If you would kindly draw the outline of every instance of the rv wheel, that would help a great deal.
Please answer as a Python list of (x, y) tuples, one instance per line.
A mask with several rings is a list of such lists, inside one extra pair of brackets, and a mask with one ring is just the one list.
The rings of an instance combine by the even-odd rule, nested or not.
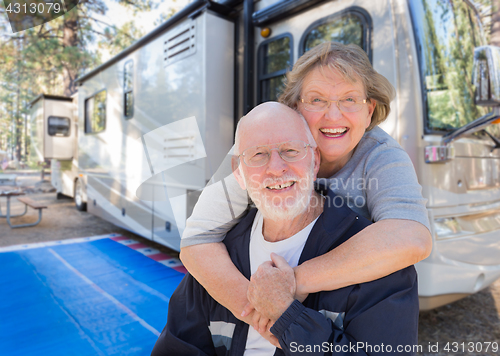
[(76, 181), (75, 188), (75, 192), (74, 199), (77, 210), (82, 211), (86, 211), (87, 209), (87, 203), (83, 201), (83, 189), (81, 181), (79, 179)]

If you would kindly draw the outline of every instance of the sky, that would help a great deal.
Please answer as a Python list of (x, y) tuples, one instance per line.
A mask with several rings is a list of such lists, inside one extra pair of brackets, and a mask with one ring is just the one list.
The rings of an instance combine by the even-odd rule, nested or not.
[[(156, 0), (157, 3), (160, 3), (158, 8), (152, 11), (138, 14), (134, 17), (132, 11), (128, 10), (114, 1), (112, 0), (104, 0), (108, 8), (106, 16), (100, 18), (105, 22), (118, 27), (131, 20), (134, 19), (136, 27), (142, 29), (145, 35), (150, 32), (160, 24), (155, 25), (155, 23), (160, 17), (162, 13), (168, 13), (171, 8), (175, 9), (177, 11), (181, 10), (181, 9), (194, 0)], [(101, 50), (101, 59), (103, 63), (114, 56), (105, 51)]]
[[(177, 11), (183, 8), (189, 3), (194, 0), (165, 0), (167, 1), (155, 0), (160, 3), (158, 9), (147, 13), (143, 13), (136, 16), (136, 26), (140, 27), (147, 33), (151, 32), (155, 28), (154, 23), (159, 17), (161, 13), (167, 13), (171, 7), (177, 10)], [(115, 25), (119, 26), (133, 18), (131, 11), (128, 11), (123, 7), (119, 5), (113, 0), (104, 0), (109, 9), (106, 18), (107, 22), (111, 22)]]
[[(128, 10), (118, 4), (113, 0), (103, 0), (106, 5), (109, 9), (106, 16), (99, 18), (105, 22), (114, 25), (119, 26), (132, 19), (135, 19), (137, 27), (141, 28), (144, 32), (146, 34), (150, 32), (156, 27), (154, 24), (159, 18), (162, 13), (168, 13), (170, 8), (176, 9), (177, 11), (185, 7), (189, 3), (194, 0), (156, 0), (156, 2), (160, 4), (157, 9), (146, 13), (142, 13), (134, 17), (131, 11)], [(6, 14), (2, 14), (5, 18), (0, 19), (2, 21), (8, 21)], [(13, 34), (8, 26), (9, 30), (6, 34), (8, 35)], [(4, 35), (1, 32), (0, 35)]]

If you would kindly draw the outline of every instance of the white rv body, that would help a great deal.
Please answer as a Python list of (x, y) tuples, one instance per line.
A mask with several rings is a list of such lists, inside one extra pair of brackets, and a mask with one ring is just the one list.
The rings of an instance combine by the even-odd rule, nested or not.
[(38, 161), (43, 161), (44, 159), (71, 160), (74, 154), (75, 139), (77, 136), (76, 128), (74, 124), (74, 105), (71, 98), (56, 96), (42, 94), (30, 103), (31, 109), (31, 117), (30, 122), (32, 129), (32, 150)]
[[(232, 146), (235, 122), (251, 107), (263, 101), (272, 100), (283, 75), (304, 52), (307, 46), (325, 33), (333, 39), (350, 35), (321, 26), (348, 18), (350, 29), (368, 54), (375, 69), (389, 80), (397, 90), (396, 98), (391, 104), (391, 113), (381, 127), (400, 143), (412, 160), (427, 203), (434, 244), (431, 256), (417, 265), (422, 309), (429, 309), (481, 290), (500, 277), (500, 150), (494, 150), (493, 140), (484, 135), (466, 135), (450, 144), (456, 154), (451, 159), (429, 163), (428, 149), (442, 146), (443, 135), (460, 126), (445, 115), (452, 111), (438, 112), (440, 100), (450, 102), (458, 98), (447, 83), (462, 73), (422, 70), (427, 57), (425, 31), (429, 31), (429, 14), (424, 11), (434, 5), (425, 0), (381, 0), (287, 1), (264, 0), (256, 1), (224, 1), (223, 12), (217, 4), (200, 1), (193, 2), (177, 16), (132, 47), (79, 80), (78, 104), (78, 177), (84, 182), (88, 211), (152, 240), (177, 249), (182, 222), (177, 226), (174, 221), (184, 221), (196, 199), (190, 192), (201, 189), (211, 177)], [(195, 117), (207, 158), (199, 149), (192, 149), (194, 160), (169, 170), (163, 165), (161, 151), (171, 151), (167, 125)], [(105, 90), (106, 126), (98, 133), (86, 132), (86, 102)], [(177, 41), (190, 44), (176, 57), (163, 56)], [(271, 35), (266, 38), (260, 35), (263, 28), (269, 28)], [(175, 210), (166, 197), (177, 197)], [(438, 29), (437, 34), (451, 43), (446, 33)], [(472, 102), (473, 112), (486, 113), (486, 108), (476, 108)], [(135, 188), (141, 184), (142, 200), (137, 197)], [(458, 5), (470, 7), (472, 3), (454, 0)], [(127, 105), (126, 95), (133, 97), (133, 105)], [(127, 107), (133, 107), (133, 114), (127, 118)], [(185, 142), (181, 147), (195, 147), (194, 143)], [(498, 124), (490, 131), (498, 137)], [(249, 17), (255, 26), (248, 32)], [(471, 83), (468, 73), (461, 82)], [(74, 183), (75, 179), (66, 179), (63, 183)], [(458, 109), (455, 114), (458, 122), (461, 114)], [(440, 126), (440, 120), (452, 123)]]
[[(186, 196), (188, 192), (202, 189), (213, 174), (231, 147), (233, 140), (233, 70), (227, 70), (233, 67), (234, 23), (205, 12), (194, 19), (185, 19), (175, 27), (166, 31), (144, 46), (139, 48), (96, 75), (81, 83), (78, 92), (78, 113), (80, 132), (78, 139), (78, 155), (79, 169), (84, 172), (88, 211), (152, 240), (179, 250), (179, 233), (168, 198), (162, 183), (164, 179), (169, 179), (168, 191), (180, 196)], [(194, 118), (201, 135), (208, 159), (189, 157), (193, 142), (190, 135), (169, 137), (161, 128), (187, 118)], [(86, 118), (86, 103), (95, 93), (106, 92), (106, 115), (105, 128), (99, 133), (85, 132)], [(133, 100), (134, 104), (132, 117), (125, 117), (123, 109), (124, 93), (124, 69), (127, 63), (132, 63)], [(177, 54), (165, 56), (165, 41), (175, 42), (183, 34), (188, 35), (187, 50)], [(181, 167), (170, 171), (162, 165), (168, 161), (167, 156), (176, 147), (176, 154), (186, 154), (188, 158)], [(138, 187), (149, 178), (148, 185), (154, 196), (146, 201), (138, 199), (136, 195)], [(184, 214), (179, 220), (185, 221), (187, 205), (177, 207)]]

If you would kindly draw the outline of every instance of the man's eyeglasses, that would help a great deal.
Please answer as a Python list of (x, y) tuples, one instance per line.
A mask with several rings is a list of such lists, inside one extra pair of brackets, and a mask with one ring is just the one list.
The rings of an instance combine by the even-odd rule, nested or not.
[(368, 100), (355, 97), (348, 97), (342, 98), (338, 100), (329, 100), (325, 98), (319, 97), (314, 97), (316, 98), (299, 99), (304, 105), (304, 109), (311, 112), (320, 112), (330, 108), (331, 103), (335, 102), (340, 111), (345, 112), (357, 112), (361, 110), (363, 106)]
[(271, 148), (268, 146), (257, 146), (248, 148), (241, 153), (238, 157), (242, 157), (244, 163), (250, 167), (259, 167), (263, 166), (269, 162), (271, 156), (272, 150), (276, 149), (283, 160), (289, 162), (295, 162), (303, 159), (307, 154), (307, 148), (311, 145), (299, 140), (295, 140), (293, 141), (289, 141), (272, 145), (278, 147)]

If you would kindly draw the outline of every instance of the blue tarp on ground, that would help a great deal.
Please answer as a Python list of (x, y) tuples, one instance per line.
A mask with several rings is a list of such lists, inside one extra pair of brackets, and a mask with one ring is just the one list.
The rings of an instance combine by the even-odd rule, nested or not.
[(86, 355), (149, 355), (159, 334), (165, 325), (169, 298), (184, 275), (153, 260), (115, 241), (106, 238), (89, 242), (44, 247), (0, 253), (0, 355), (49, 355), (53, 356)]

